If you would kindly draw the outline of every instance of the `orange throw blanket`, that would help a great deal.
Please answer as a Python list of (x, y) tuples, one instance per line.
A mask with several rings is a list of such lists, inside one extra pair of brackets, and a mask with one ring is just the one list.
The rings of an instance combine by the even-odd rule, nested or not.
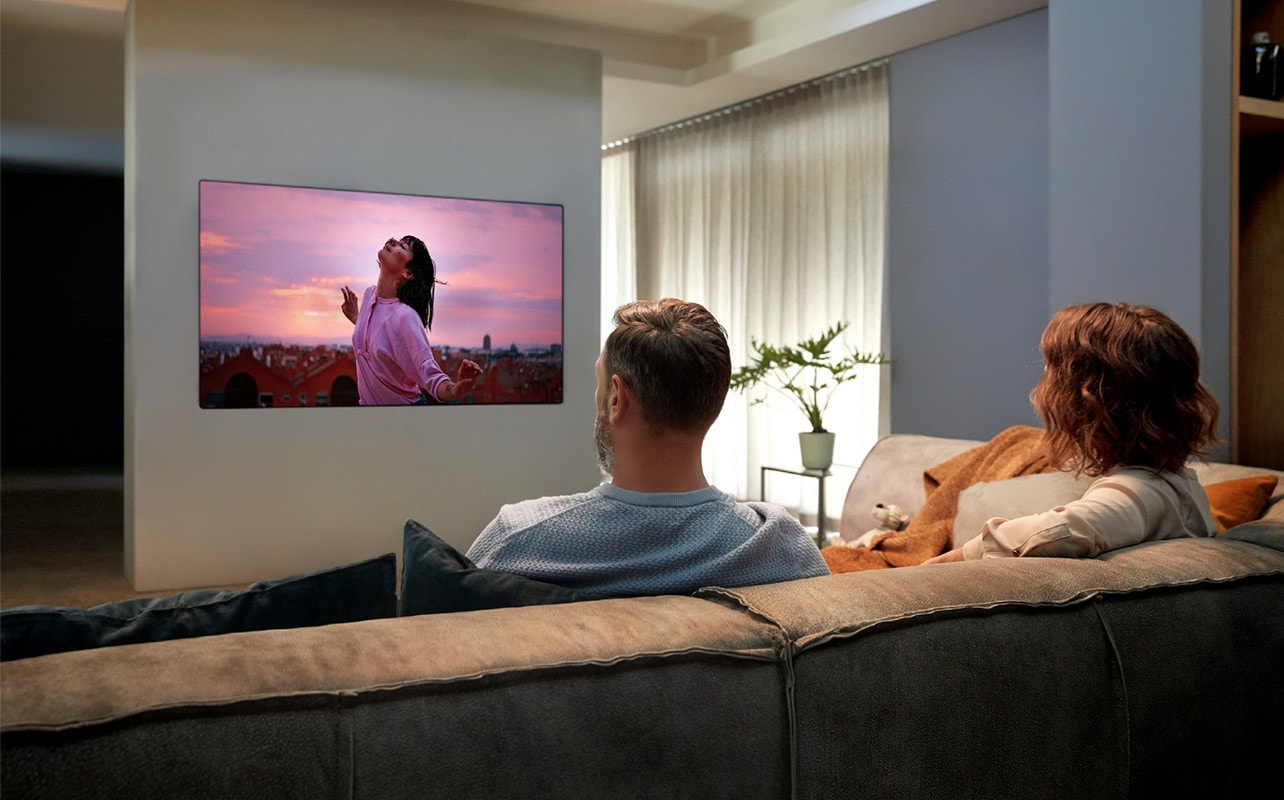
[(1003, 431), (988, 442), (959, 454), (924, 471), (925, 499), (924, 507), (915, 515), (906, 529), (876, 538), (869, 549), (834, 546), (822, 548), (821, 553), (833, 573), (916, 565), (951, 548), (960, 491), (975, 483), (993, 481), (1056, 470), (1042, 450), (1043, 429), (1027, 426), (1014, 426)]

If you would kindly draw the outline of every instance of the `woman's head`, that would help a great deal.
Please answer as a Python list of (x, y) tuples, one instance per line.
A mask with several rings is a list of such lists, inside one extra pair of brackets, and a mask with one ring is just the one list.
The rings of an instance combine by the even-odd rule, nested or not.
[(389, 244), (395, 244), (408, 251), (408, 257), (404, 263), (404, 278), (398, 285), (397, 296), (400, 301), (414, 309), (427, 327), (431, 328), (435, 298), (436, 266), (425, 244), (415, 236), (405, 236), (398, 240), (389, 240)]
[(1124, 304), (1093, 303), (1067, 307), (1055, 314), (1042, 335), (1041, 348), (1045, 361), (1045, 374), (1032, 393), (1031, 400), (1045, 424), (1047, 445), (1055, 462), (1072, 465), (1088, 474), (1101, 474), (1123, 466), (1139, 466), (1159, 470), (1177, 470), (1216, 439), (1217, 403), (1199, 379), (1199, 354), (1191, 338), (1170, 317), (1152, 307)]

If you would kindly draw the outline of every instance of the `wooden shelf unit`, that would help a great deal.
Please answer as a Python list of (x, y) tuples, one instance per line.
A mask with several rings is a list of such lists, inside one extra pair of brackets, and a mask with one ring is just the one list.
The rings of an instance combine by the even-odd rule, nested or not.
[(1229, 410), (1232, 461), (1284, 470), (1284, 374), (1279, 365), (1284, 349), (1284, 102), (1239, 95), (1241, 51), (1256, 31), (1269, 31), (1272, 42), (1284, 42), (1284, 0), (1234, 0), (1234, 26), (1231, 161), (1231, 406)]

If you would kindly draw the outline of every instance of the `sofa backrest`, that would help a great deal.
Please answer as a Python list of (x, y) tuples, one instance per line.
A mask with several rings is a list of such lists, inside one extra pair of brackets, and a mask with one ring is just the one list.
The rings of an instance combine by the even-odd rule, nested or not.
[(1275, 759), (1284, 742), (1284, 685), (1278, 673), (1284, 652), (1284, 532), (1272, 523), (1260, 523), (1263, 544), (1223, 538), (1152, 542), (1090, 559), (1001, 559), (850, 573), (780, 585), (708, 591), (705, 596), (744, 608), (779, 626), (789, 642), (799, 797), (1103, 798), (1191, 796), (1253, 796), (1255, 783), (1274, 781)]
[(742, 612), (690, 597), (651, 597), (386, 619), (302, 629), (234, 634), (55, 654), (5, 663), (0, 674), (1, 742), (0, 779), (6, 797), (300, 797), (484, 797), (591, 798), (635, 796), (642, 775), (651, 796), (781, 798), (789, 795), (792, 762), (778, 630)]

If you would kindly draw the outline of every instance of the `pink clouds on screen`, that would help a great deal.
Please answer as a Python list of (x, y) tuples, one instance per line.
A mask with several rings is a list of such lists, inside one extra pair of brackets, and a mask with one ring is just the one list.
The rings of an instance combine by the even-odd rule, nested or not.
[(435, 345), (479, 346), (487, 334), (495, 345), (561, 343), (562, 333), (562, 210), (560, 206), (283, 187), (206, 181), (201, 183), (200, 302), (201, 338), (247, 335), (256, 338), (300, 343), (349, 341), (353, 325), (340, 313), (341, 286), (349, 286), (360, 296), (377, 278), (376, 253), (388, 239), (411, 234), (424, 240), (437, 263), (438, 279), (433, 327), (428, 335)]

